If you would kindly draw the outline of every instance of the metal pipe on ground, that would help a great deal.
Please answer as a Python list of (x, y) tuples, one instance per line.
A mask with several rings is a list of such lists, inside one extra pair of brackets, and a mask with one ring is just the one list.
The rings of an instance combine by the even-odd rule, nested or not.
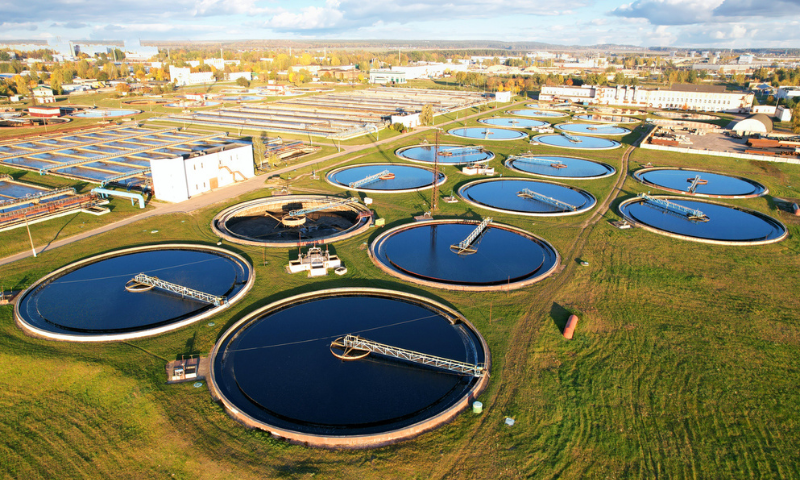
[(140, 194), (110, 190), (103, 188), (94, 188), (91, 192), (106, 198), (109, 196), (117, 196), (126, 198), (130, 198), (133, 206), (134, 200), (138, 200), (140, 209), (145, 209), (145, 202), (144, 197)]

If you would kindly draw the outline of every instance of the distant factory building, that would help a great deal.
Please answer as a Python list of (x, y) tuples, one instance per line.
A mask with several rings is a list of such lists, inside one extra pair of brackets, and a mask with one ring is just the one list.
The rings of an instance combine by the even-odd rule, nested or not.
[(591, 104), (616, 105), (626, 105), (667, 109), (695, 110), (721, 112), (736, 112), (749, 111), (753, 105), (754, 93), (727, 92), (724, 86), (716, 86), (685, 84), (672, 84), (669, 89), (662, 89), (651, 90), (633, 86), (618, 85), (614, 87), (584, 85), (579, 87), (571, 86), (543, 86), (539, 98), (544, 101), (562, 101), (585, 102)]
[(405, 72), (396, 71), (385, 69), (372, 69), (370, 73), (369, 83), (374, 84), (403, 84), (407, 83)]
[(252, 81), (252, 72), (231, 72), (226, 75), (228, 81), (235, 81), (239, 79), (239, 78), (243, 78), (248, 81)]
[(771, 133), (773, 129), (773, 122), (766, 114), (756, 114), (736, 123), (732, 129), (735, 132), (741, 135), (760, 134), (764, 134)]
[(167, 159), (155, 159), (150, 162), (154, 192), (157, 199), (176, 203), (183, 201), (203, 193), (254, 177), (253, 149), (251, 144), (231, 143)]
[(215, 79), (213, 72), (202, 72), (192, 73), (189, 67), (180, 68), (170, 64), (169, 68), (171, 80), (178, 86), (214, 83)]

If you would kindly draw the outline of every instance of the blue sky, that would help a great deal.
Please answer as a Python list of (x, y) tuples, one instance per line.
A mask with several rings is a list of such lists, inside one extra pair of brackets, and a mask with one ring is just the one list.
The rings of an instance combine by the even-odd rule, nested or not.
[(441, 39), (452, 40), (482, 39), (506, 41), (536, 41), (566, 45), (588, 45), (610, 43), (646, 46), (681, 46), (719, 48), (773, 47), (800, 48), (800, 0), (634, 0), (630, 2), (615, 0), (532, 0), (390, 0), (385, 2), (372, 0), (170, 0), (24, 0), (0, 0), (0, 40), (50, 38), (104, 40), (142, 39), (147, 40), (306, 39), (386, 39), (409, 40)]

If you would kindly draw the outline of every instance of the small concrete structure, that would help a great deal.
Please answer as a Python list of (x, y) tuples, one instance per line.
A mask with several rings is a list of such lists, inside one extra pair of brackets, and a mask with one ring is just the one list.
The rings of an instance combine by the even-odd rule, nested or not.
[(208, 361), (208, 357), (201, 357), (197, 358), (193, 358), (169, 361), (166, 366), (167, 380), (168, 384), (185, 382), (205, 379), (208, 374), (209, 365)]
[(287, 268), (287, 272), (292, 274), (304, 271), (308, 271), (308, 277), (326, 276), (328, 269), (342, 267), (341, 262), (337, 255), (331, 255), (328, 249), (323, 253), (321, 247), (310, 247), (305, 257), (303, 255), (301, 250), (297, 260), (291, 260)]
[(486, 165), (480, 164), (475, 164), (463, 167), (462, 173), (466, 175), (484, 175), (491, 176), (495, 174), (495, 169)]

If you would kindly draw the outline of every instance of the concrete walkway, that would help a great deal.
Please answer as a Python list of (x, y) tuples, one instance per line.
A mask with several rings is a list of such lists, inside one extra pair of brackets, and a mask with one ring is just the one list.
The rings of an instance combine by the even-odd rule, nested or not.
[[(136, 215), (87, 231), (62, 239), (53, 241), (42, 247), (37, 247), (37, 254), (79, 241), (151, 217), (176, 213), (187, 213), (235, 198), (264, 187), (265, 175), (259, 175), (244, 181), (193, 197), (186, 201), (174, 204), (151, 204), (151, 209)], [(438, 125), (434, 127), (421, 127), (412, 132), (371, 143), (360, 145), (343, 145), (341, 151), (316, 159), (303, 162), (282, 168), (270, 170), (267, 175), (274, 176), (374, 148), (378, 146), (395, 142), (410, 136), (474, 118), (487, 112), (479, 112), (472, 115)], [(0, 266), (8, 264), (32, 256), (32, 251), (26, 251), (0, 259)], [(508, 105), (512, 106), (523, 102), (515, 102)]]

